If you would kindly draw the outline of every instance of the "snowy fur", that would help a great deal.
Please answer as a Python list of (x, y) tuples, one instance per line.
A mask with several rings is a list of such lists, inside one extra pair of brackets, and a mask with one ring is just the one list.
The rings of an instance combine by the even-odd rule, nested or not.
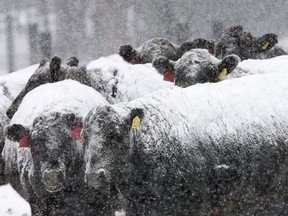
[[(11, 105), (6, 112), (8, 117), (12, 118), (14, 114), (17, 110), (23, 99), (26, 94), (35, 88), (46, 83), (50, 83), (67, 79), (71, 79), (76, 80), (85, 85), (91, 86), (85, 68), (81, 67), (66, 65), (70, 64), (74, 65), (72, 61), (72, 64), (69, 58), (67, 64), (61, 64), (61, 59), (57, 57), (53, 57), (50, 61), (42, 61), (39, 66), (35, 71), (28, 81), (26, 85), (13, 101)], [(54, 76), (58, 75), (57, 76), (57, 80), (54, 80), (52, 71), (55, 66), (51, 62), (56, 59), (57, 58), (59, 65), (56, 65), (56, 70)]]
[(199, 83), (212, 82), (216, 82), (220, 81), (219, 76), (223, 69), (226, 69), (228, 75), (231, 73), (240, 61), (239, 57), (235, 55), (227, 55), (224, 59), (220, 60), (210, 54), (208, 50), (204, 49), (192, 49), (184, 54), (182, 57), (175, 62), (168, 59), (164, 57), (158, 57), (153, 60), (152, 64), (157, 70), (160, 74), (164, 74), (165, 72), (170, 71), (174, 75), (175, 79), (175, 85), (182, 87), (187, 87)]
[[(264, 215), (279, 215), (287, 211), (288, 207), (286, 202), (287, 180), (288, 145), (287, 141), (288, 121), (287, 109), (288, 97), (287, 72), (248, 76), (214, 84), (199, 84), (184, 89), (176, 87), (169, 89), (160, 90), (130, 102), (96, 108), (88, 114), (84, 127), (84, 133), (86, 149), (86, 178), (89, 184), (96, 188), (109, 182), (115, 184), (127, 200), (128, 205), (126, 215), (208, 215), (212, 214), (229, 215), (245, 215), (256, 214), (261, 208)], [(137, 115), (141, 118), (140, 129), (131, 129), (131, 120)]]
[(138, 49), (133, 49), (131, 45), (124, 45), (120, 46), (119, 51), (119, 55), (123, 57), (124, 60), (130, 63), (135, 64), (141, 64), (152, 63), (154, 58), (162, 56), (175, 61), (181, 57), (185, 53), (192, 49), (200, 48), (205, 49), (211, 50), (213, 53), (214, 47), (214, 40), (208, 40), (200, 38), (184, 42), (179, 46), (174, 44), (168, 40), (163, 38), (153, 38), (143, 43), (140, 47), (136, 48)]
[(253, 75), (257, 74), (276, 73), (280, 72), (287, 73), (288, 69), (288, 55), (282, 55), (284, 56), (280, 56), (269, 59), (261, 59), (263, 60), (253, 59), (245, 60), (239, 63), (237, 67), (232, 71), (234, 72), (229, 74), (224, 78), (227, 79), (231, 79), (240, 77), (245, 76)]
[[(151, 65), (132, 65), (127, 63), (118, 55), (114, 55), (107, 57), (101, 57), (100, 59), (90, 62), (87, 66), (87, 68), (73, 67), (63, 64), (61, 66), (59, 80), (72, 79), (80, 82), (83, 84), (90, 86), (100, 93), (111, 103), (116, 103), (124, 101), (128, 101), (144, 95), (153, 91), (173, 85), (174, 84), (163, 81), (163, 77), (159, 75)], [(46, 62), (37, 69), (19, 95), (15, 99), (6, 114), (11, 118), (17, 110), (24, 96), (33, 89), (45, 83), (52, 83), (53, 81), (50, 74), (49, 62)]]
[[(221, 34), (216, 40), (215, 47), (215, 54), (217, 58), (223, 58), (227, 55), (231, 54), (235, 54), (239, 56), (241, 60), (250, 59), (254, 59), (259, 58), (258, 55), (262, 54), (262, 58), (267, 58), (270, 56), (268, 55), (265, 57), (265, 53), (270, 51), (269, 50), (274, 47), (274, 45), (278, 43), (278, 39), (277, 35), (270, 33), (262, 36), (258, 38), (254, 36), (249, 32), (245, 31), (242, 26), (234, 26), (224, 30)], [(268, 42), (270, 42), (268, 46), (264, 48), (262, 47)]]
[(172, 44), (169, 40), (162, 38), (154, 38), (147, 41), (141, 45), (141, 46), (134, 50), (130, 45), (122, 45), (119, 49), (119, 53), (123, 58), (125, 60), (133, 64), (140, 64), (151, 63), (153, 59), (157, 56), (164, 56), (168, 58), (168, 59), (177, 60), (177, 52), (174, 44)]
[[(104, 206), (110, 206), (104, 200), (106, 195), (97, 197), (91, 196), (86, 185), (84, 184), (83, 163), (83, 148), (81, 140), (72, 140), (71, 133), (74, 125), (81, 125), (84, 118), (91, 108), (97, 105), (107, 105), (108, 103), (100, 94), (90, 87), (71, 80), (67, 80), (50, 84), (46, 84), (34, 89), (26, 95), (10, 123), (6, 129), (6, 137), (11, 138), (12, 129), (15, 124), (22, 125), (28, 133), (26, 134), (31, 142), (31, 148), (20, 148), (19, 143), (6, 139), (4, 149), (2, 154), (6, 164), (5, 169), (5, 173), (9, 182), (30, 204), (32, 211), (32, 215), (41, 215), (49, 213), (49, 215), (65, 215), (63, 214), (76, 215), (80, 208), (84, 215), (100, 215), (103, 213), (97, 212)], [(64, 180), (60, 182), (63, 186), (62, 188), (55, 190), (45, 183), (45, 173), (52, 171), (50, 170), (62, 171)], [(99, 204), (102, 202), (96, 200), (103, 199), (104, 204)], [(61, 204), (61, 208), (56, 207)], [(102, 214), (107, 216), (107, 212)], [(78, 199), (81, 194), (81, 200)]]
[(140, 65), (132, 65), (127, 63), (118, 55), (112, 55), (107, 57), (102, 57), (97, 60), (90, 62), (87, 66), (87, 70), (89, 74), (91, 82), (92, 87), (105, 97), (110, 103), (116, 103), (129, 101), (136, 98), (143, 96), (156, 90), (165, 88), (173, 86), (173, 83), (169, 82), (163, 81), (163, 76), (159, 75), (155, 69), (150, 64)]
[[(9, 107), (13, 100), (25, 85), (27, 81), (35, 69), (36, 69), (37, 65), (34, 65), (21, 70), (20, 70), (4, 76), (0, 76), (0, 102), (1, 100), (0, 107), (0, 153), (1, 153), (4, 146), (4, 135), (3, 131), (5, 127), (9, 122), (9, 120), (6, 115), (6, 111), (8, 107)], [(4, 163), (2, 159), (0, 154), (0, 185), (4, 183), (5, 182), (3, 174), (4, 168)]]

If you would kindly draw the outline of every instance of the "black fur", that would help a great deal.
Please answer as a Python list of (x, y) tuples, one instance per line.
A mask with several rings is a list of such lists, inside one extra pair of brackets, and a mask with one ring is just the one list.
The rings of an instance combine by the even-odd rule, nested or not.
[(175, 62), (168, 59), (164, 57), (158, 57), (154, 59), (152, 64), (159, 73), (162, 74), (168, 69), (174, 74), (175, 78), (175, 85), (182, 87), (187, 87), (198, 83), (213, 82), (217, 82), (221, 80), (218, 77), (220, 73), (224, 68), (227, 69), (227, 74), (231, 73), (240, 61), (239, 57), (235, 55), (231, 55), (227, 56), (221, 61), (218, 64), (214, 61), (219, 61), (206, 50), (202, 49), (193, 49), (183, 55), (180, 59)]
[(66, 65), (73, 67), (74, 65), (74, 67), (78, 67), (79, 63), (79, 59), (78, 58), (73, 56), (74, 57), (70, 57), (66, 62)]
[(150, 63), (156, 58), (161, 56), (175, 61), (181, 57), (185, 53), (192, 49), (200, 48), (207, 49), (212, 53), (214, 52), (214, 40), (208, 40), (200, 38), (190, 41), (186, 41), (179, 46), (175, 45), (168, 40), (163, 38), (154, 38), (144, 42), (137, 50), (133, 49), (131, 45), (124, 45), (120, 46), (119, 50), (119, 54), (127, 62), (135, 64), (135, 63), (140, 64)]
[[(258, 38), (254, 36), (249, 32), (245, 31), (242, 26), (233, 26), (223, 31), (216, 41), (215, 46), (215, 54), (217, 58), (223, 58), (227, 55), (234, 54), (238, 55), (242, 60), (249, 59), (256, 59), (258, 54), (262, 53), (264, 54), (274, 47), (277, 42), (278, 42), (277, 35), (272, 33), (266, 34)], [(268, 46), (264, 48), (262, 47), (267, 43), (265, 42), (269, 42)]]
[(174, 66), (171, 64), (170, 63), (169, 59), (165, 57), (161, 56), (159, 57), (157, 57), (153, 59), (152, 64), (155, 69), (162, 75), (166, 72), (166, 71), (171, 70), (172, 73), (174, 70)]
[(50, 74), (53, 82), (56, 82), (60, 80), (60, 76), (61, 76), (60, 72), (60, 68), (62, 60), (59, 57), (55, 56), (51, 59), (49, 67), (50, 69)]
[(178, 49), (178, 58), (181, 58), (183, 54), (191, 50), (192, 49), (207, 49), (212, 54), (214, 53), (214, 49), (215, 41), (211, 40), (201, 39), (203, 38), (199, 38), (191, 41), (186, 41), (182, 43)]
[[(282, 130), (288, 126), (280, 123), (282, 114), (273, 121), (265, 126), (256, 122), (250, 123), (243, 127), (236, 126), (219, 121), (219, 125), (223, 127), (219, 133), (215, 133), (209, 129), (199, 127), (201, 122), (188, 130), (188, 138), (184, 142), (178, 139), (182, 136), (183, 131), (172, 133), (173, 129), (177, 131), (178, 121), (188, 128), (194, 124), (186, 121), (186, 116), (178, 115), (176, 109), (170, 110), (169, 103), (164, 99), (166, 108), (157, 106), (161, 99), (154, 94), (144, 100), (137, 101), (145, 113), (141, 118), (141, 124), (139, 129), (132, 129), (128, 119), (135, 115), (135, 111), (129, 111), (135, 104), (131, 103), (96, 108), (87, 117), (84, 125), (86, 136), (85, 142), (88, 168), (86, 176), (99, 170), (106, 174), (101, 176), (106, 180), (101, 182), (115, 184), (127, 201), (126, 216), (140, 215), (144, 216), (173, 215), (177, 216), (188, 215), (266, 215), (285, 215), (288, 211), (288, 203), (286, 202), (288, 190), (288, 171), (286, 167), (288, 160), (287, 130)], [(223, 105), (223, 113), (205, 113), (205, 115), (215, 115), (222, 119), (227, 118), (224, 112), (228, 110)], [(220, 101), (207, 98), (207, 103), (203, 106), (212, 106)], [(182, 90), (183, 98), (193, 101), (189, 96), (189, 91)], [(190, 103), (199, 106), (199, 113), (191, 113), (197, 116), (201, 116), (201, 103)], [(100, 185), (87, 181), (94, 187)], [(209, 96), (214, 97), (213, 93), (209, 91)], [(267, 127), (271, 127), (271, 131), (267, 131)], [(219, 94), (216, 90), (215, 95)]]
[(225, 67), (227, 70), (227, 74), (230, 74), (235, 68), (238, 64), (239, 63), (239, 59), (234, 56), (236, 55), (228, 56), (224, 57), (224, 58), (220, 63), (219, 65), (218, 63), (218, 75)]
[(51, 59), (49, 65), (41, 61), (40, 67), (33, 74), (28, 81), (26, 85), (14, 100), (6, 112), (7, 117), (11, 119), (17, 110), (23, 99), (26, 94), (35, 88), (43, 84), (57, 82), (66, 79), (72, 79), (78, 81), (83, 84), (90, 86), (92, 85), (89, 78), (88, 73), (84, 67), (76, 67), (75, 64), (78, 60), (75, 56), (68, 59), (68, 63), (74, 66), (65, 65), (61, 65), (61, 58), (55, 56)]
[(22, 136), (26, 135), (26, 137), (29, 133), (26, 128), (25, 129), (22, 125), (16, 124), (15, 124), (11, 126), (7, 126), (5, 129), (5, 136), (9, 139), (15, 142), (18, 142)]
[[(62, 215), (101, 215), (105, 216), (114, 214), (115, 208), (111, 209), (113, 204), (110, 204), (110, 190), (95, 190), (84, 183), (84, 177), (83, 156), (79, 150), (81, 144), (71, 138), (71, 129), (78, 124), (82, 125), (82, 119), (72, 113), (63, 115), (60, 113), (53, 113), (48, 116), (41, 116), (35, 119), (29, 133), (22, 125), (13, 125), (8, 127), (6, 134), (7, 138), (16, 141), (23, 133), (27, 134), (31, 143), (31, 153), (32, 157), (25, 160), (31, 160), (34, 166), (33, 171), (33, 177), (28, 173), (33, 169), (26, 164), (18, 164), (26, 168), (19, 171), (20, 173), (14, 173), (11, 167), (7, 167), (5, 172), (9, 183), (31, 204), (32, 215), (47, 215), (51, 216)], [(44, 172), (59, 171), (58, 177), (49, 178)], [(59, 189), (52, 191), (50, 184), (57, 184), (62, 185)], [(18, 189), (21, 184), (22, 189)]]
[(175, 45), (172, 44), (169, 40), (162, 38), (153, 38), (143, 43), (140, 47), (135, 50), (136, 49), (133, 49), (131, 45), (124, 45), (120, 46), (119, 53), (124, 59), (126, 61), (133, 64), (140, 64), (151, 63), (154, 58), (160, 56), (164, 56), (168, 58), (169, 59), (176, 60), (177, 58), (177, 51)]
[(136, 57), (136, 50), (133, 49), (131, 45), (121, 45), (119, 49), (119, 54), (125, 61), (130, 62), (133, 57)]

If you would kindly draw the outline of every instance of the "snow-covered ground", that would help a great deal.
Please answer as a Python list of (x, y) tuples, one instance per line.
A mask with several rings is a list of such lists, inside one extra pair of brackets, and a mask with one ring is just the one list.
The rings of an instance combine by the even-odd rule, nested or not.
[[(13, 189), (10, 185), (0, 186), (0, 216), (9, 216), (13, 215), (18, 216), (31, 216), (30, 208), (27, 202), (20, 197)], [(284, 71), (288, 73), (288, 56), (282, 56), (267, 60), (249, 60), (241, 62), (238, 67), (244, 71), (248, 71), (248, 73), (242, 74), (240, 76), (250, 75), (262, 73), (270, 73)], [(255, 82), (255, 88), (257, 88), (257, 82)], [(8, 76), (13, 76), (12, 74)], [(287, 83), (288, 86), (288, 80)]]
[(0, 215), (3, 216), (27, 216), (31, 215), (30, 211), (30, 207), (28, 203), (18, 194), (16, 193), (12, 187), (8, 184), (0, 187)]

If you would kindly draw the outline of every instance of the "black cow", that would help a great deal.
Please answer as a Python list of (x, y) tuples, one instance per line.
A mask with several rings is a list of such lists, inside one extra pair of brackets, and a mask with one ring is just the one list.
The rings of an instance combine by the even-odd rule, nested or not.
[(254, 36), (249, 32), (243, 30), (243, 27), (238, 25), (239, 26), (234, 26), (224, 30), (216, 40), (215, 45), (215, 53), (216, 57), (221, 59), (230, 54), (235, 54), (239, 56), (241, 60), (252, 59), (256, 59), (259, 54), (263, 53), (264, 54), (272, 48), (278, 43), (278, 35), (271, 33), (265, 34), (258, 38)]
[(4, 130), (5, 126), (9, 123), (9, 119), (7, 117), (5, 113), (7, 109), (10, 105), (13, 100), (25, 85), (27, 81), (37, 66), (38, 65), (34, 65), (23, 69), (0, 77), (0, 102), (1, 100), (0, 107), (0, 185), (5, 184), (6, 182), (4, 172), (4, 168), (5, 164), (3, 159), (2, 158), (1, 153), (5, 143)]
[(93, 89), (70, 79), (57, 83), (41, 85), (30, 92), (25, 96), (18, 110), (5, 130), (6, 140), (3, 152), (3, 158), (5, 161), (5, 174), (8, 181), (18, 193), (30, 203), (32, 215), (114, 215), (115, 211), (113, 199), (110, 194), (112, 188), (102, 188), (94, 191), (84, 181), (84, 154), (83, 143), (81, 139), (81, 132), (83, 125), (83, 120), (88, 111), (95, 106), (100, 104), (104, 105), (108, 103), (100, 94)]
[(139, 64), (152, 63), (153, 59), (157, 57), (162, 56), (175, 61), (180, 58), (183, 54), (192, 49), (201, 48), (210, 50), (212, 53), (214, 49), (214, 40), (208, 40), (200, 38), (189, 41), (185, 41), (179, 46), (175, 45), (168, 40), (163, 38), (154, 38), (145, 42), (145, 43), (135, 50), (131, 45), (124, 45), (120, 46), (119, 51), (119, 55), (126, 61), (132, 64)]
[(222, 82), (213, 85), (209, 84), (193, 86), (186, 88), (165, 89), (127, 103), (116, 105), (95, 107), (87, 116), (84, 125), (84, 141), (86, 148), (86, 181), (95, 188), (103, 187), (112, 184), (122, 192), (127, 202), (126, 215), (156, 216), (161, 215), (266, 215), (284, 215), (288, 214), (287, 196), (288, 192), (288, 172), (287, 168), (288, 156), (288, 119), (287, 106), (288, 98), (287, 73), (280, 73), (251, 76)]
[(153, 65), (159, 73), (165, 75), (171, 73), (175, 78), (175, 85), (182, 87), (187, 87), (198, 83), (213, 82), (217, 82), (223, 80), (227, 74), (231, 73), (240, 61), (239, 57), (235, 55), (231, 55), (227, 56), (222, 60), (220, 60), (211, 55), (208, 50), (204, 49), (193, 49), (184, 54), (179, 60), (175, 62), (164, 57), (158, 57), (153, 60)]
[(66, 64), (61, 65), (61, 59), (55, 55), (50, 61), (42, 60), (38, 68), (30, 78), (27, 83), (25, 87), (18, 95), (14, 100), (11, 105), (6, 112), (7, 116), (11, 119), (17, 110), (23, 99), (26, 94), (30, 91), (39, 86), (43, 84), (57, 82), (66, 79), (72, 79), (78, 81), (83, 84), (91, 86), (90, 80), (87, 73), (86, 69), (83, 67), (78, 67), (78, 60), (76, 57), (72, 57), (67, 60)]

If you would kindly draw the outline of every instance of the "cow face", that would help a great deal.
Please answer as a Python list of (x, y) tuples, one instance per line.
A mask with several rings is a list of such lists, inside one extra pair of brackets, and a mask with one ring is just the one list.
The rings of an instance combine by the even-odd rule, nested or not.
[(46, 191), (55, 192), (62, 190), (65, 186), (70, 184), (70, 182), (75, 181), (76, 172), (83, 164), (82, 157), (83, 159), (83, 150), (81, 136), (82, 120), (73, 114), (66, 114), (54, 113), (46, 116), (42, 116), (35, 119), (31, 129), (25, 128), (24, 126), (16, 124), (6, 127), (6, 137), (11, 140), (19, 142), (19, 148), (30, 148), (31, 150), (32, 158), (35, 170), (35, 181), (42, 183)]
[(126, 176), (129, 171), (129, 157), (131, 149), (130, 142), (130, 132), (133, 119), (138, 115), (141, 119), (143, 115), (143, 111), (139, 109), (132, 109), (130, 113), (116, 111), (112, 106), (105, 106), (103, 107), (98, 107), (89, 113), (85, 121), (84, 129), (83, 133), (84, 137), (86, 169), (86, 179), (87, 183), (97, 189), (98, 188), (108, 185), (113, 181), (114, 183)]

